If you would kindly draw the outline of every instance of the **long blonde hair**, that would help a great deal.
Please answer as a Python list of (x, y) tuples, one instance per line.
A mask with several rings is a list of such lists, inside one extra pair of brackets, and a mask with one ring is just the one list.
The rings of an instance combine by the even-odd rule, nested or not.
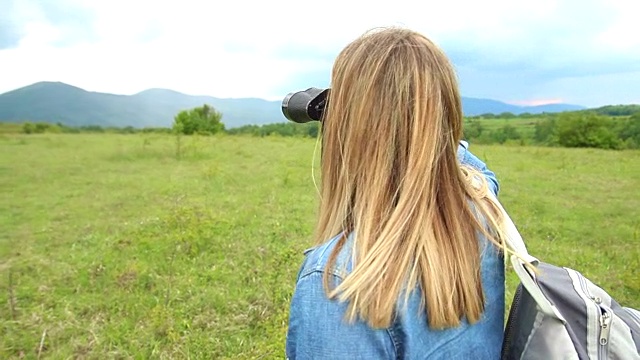
[[(494, 204), (486, 199), (487, 181), (475, 170), (460, 165), (455, 155), (462, 134), (462, 109), (455, 72), (445, 54), (426, 37), (407, 29), (392, 28), (368, 32), (350, 44), (338, 55), (333, 68), (330, 93), (322, 127), (322, 150), (319, 218), (315, 235), (316, 244), (339, 234), (355, 233), (352, 254), (354, 268), (335, 289), (330, 287), (328, 272), (323, 277), (328, 296), (348, 302), (347, 318), (352, 321), (359, 317), (374, 327), (388, 327), (393, 320), (398, 300), (404, 292), (405, 297), (418, 286), (422, 292), (430, 326), (435, 329), (456, 326), (464, 316), (471, 323), (478, 321), (484, 309), (484, 298), (480, 272), (479, 234), (483, 234), (498, 247), (504, 246), (494, 231), (487, 230), (498, 226), (499, 216)], [(336, 244), (327, 267), (331, 269), (346, 241), (346, 234)]]

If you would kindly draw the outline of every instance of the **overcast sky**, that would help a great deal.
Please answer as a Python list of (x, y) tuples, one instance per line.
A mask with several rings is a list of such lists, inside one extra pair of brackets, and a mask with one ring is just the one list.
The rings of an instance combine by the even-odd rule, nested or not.
[(382, 26), (404, 26), (421, 32), (442, 46), (457, 68), (463, 96), (495, 99), (516, 104), (533, 104), (561, 102), (591, 106), (640, 102), (640, 0), (436, 0), (337, 1), (161, 0), (0, 0), (0, 93), (41, 81), (60, 81), (92, 91), (131, 94), (150, 88), (167, 88), (193, 95), (209, 95), (219, 97), (256, 97), (280, 100), (287, 92), (314, 86), (328, 86), (332, 61), (346, 44), (370, 28)]

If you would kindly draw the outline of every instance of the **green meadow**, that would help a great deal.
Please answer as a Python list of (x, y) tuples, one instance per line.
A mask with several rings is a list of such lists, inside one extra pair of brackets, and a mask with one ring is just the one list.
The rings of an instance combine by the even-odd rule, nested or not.
[[(184, 137), (149, 133), (130, 135), (106, 134), (0, 134), (0, 359), (148, 359), (271, 359), (283, 358), (289, 303), (303, 250), (309, 247), (318, 198), (312, 177), (315, 139), (236, 136)], [(625, 306), (640, 307), (640, 152), (517, 146), (483, 146), (471, 144), (471, 149), (498, 174), (501, 184), (500, 198), (526, 239), (531, 253), (544, 261), (577, 269), (607, 290)], [(509, 272), (509, 294), (513, 294), (516, 276)]]
[(525, 138), (532, 139), (535, 132), (535, 126), (537, 122), (545, 120), (543, 117), (534, 117), (530, 118), (506, 118), (508, 119), (501, 118), (479, 119), (465, 119), (466, 124), (477, 122), (488, 132), (493, 132), (508, 125), (514, 127), (520, 135), (521, 135)]

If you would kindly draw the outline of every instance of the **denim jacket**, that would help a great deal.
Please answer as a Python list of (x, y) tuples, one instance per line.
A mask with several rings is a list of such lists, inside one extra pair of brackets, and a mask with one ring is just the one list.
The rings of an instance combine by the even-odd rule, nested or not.
[[(288, 333), (286, 343), (286, 355), (289, 360), (301, 359), (499, 359), (503, 335), (504, 313), (504, 265), (502, 255), (485, 239), (481, 239), (481, 275), (485, 298), (485, 310), (480, 321), (472, 325), (463, 321), (459, 327), (442, 330), (435, 330), (428, 328), (426, 311), (420, 311), (421, 294), (418, 288), (410, 296), (406, 307), (399, 307), (392, 325), (384, 329), (373, 329), (360, 320), (349, 325), (344, 319), (347, 303), (327, 299), (323, 285), (323, 276), (329, 256), (340, 236), (336, 237), (319, 246), (305, 251), (305, 259), (298, 275), (295, 291), (291, 301)], [(488, 181), (490, 189), (497, 195), (498, 183), (494, 173), (487, 169), (486, 165), (467, 150), (467, 144), (462, 142), (458, 150), (458, 157), (461, 162), (473, 166), (482, 171)], [(347, 272), (351, 269), (349, 250), (354, 237), (352, 233), (336, 260), (336, 264), (330, 271), (332, 284), (338, 283), (344, 278), (340, 270), (346, 267)]]

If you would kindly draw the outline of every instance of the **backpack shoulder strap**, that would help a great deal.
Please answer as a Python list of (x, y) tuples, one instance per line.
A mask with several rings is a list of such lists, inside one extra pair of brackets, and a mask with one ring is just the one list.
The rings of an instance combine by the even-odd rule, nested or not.
[(508, 248), (518, 255), (511, 255), (510, 259), (513, 268), (521, 283), (537, 304), (539, 308), (544, 314), (555, 318), (563, 322), (566, 322), (564, 318), (560, 313), (555, 306), (551, 304), (535, 281), (535, 275), (530, 272), (525, 265), (526, 262), (536, 267), (540, 260), (529, 254), (526, 246), (518, 230), (508, 214), (496, 197), (491, 194), (490, 198), (500, 210), (503, 216), (503, 220), (504, 232), (506, 236), (505, 240)]

